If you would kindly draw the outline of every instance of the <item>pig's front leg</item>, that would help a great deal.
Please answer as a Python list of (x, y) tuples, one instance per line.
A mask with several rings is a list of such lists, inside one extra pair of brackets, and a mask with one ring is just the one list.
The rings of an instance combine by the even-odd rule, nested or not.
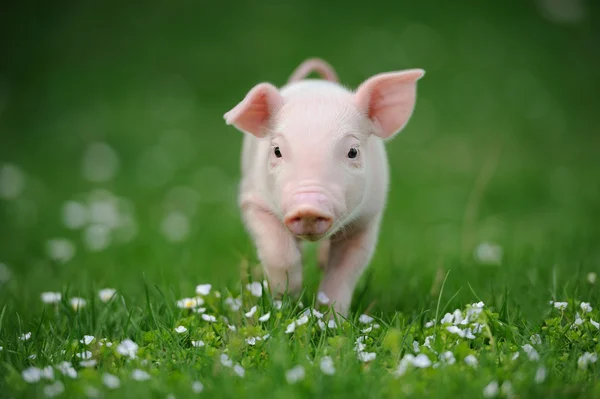
[(353, 293), (359, 278), (371, 259), (376, 245), (380, 221), (379, 214), (365, 226), (355, 231), (346, 233), (342, 232), (331, 238), (329, 253), (329, 259), (320, 288), (320, 291), (327, 295), (336, 312), (346, 317), (350, 306)]
[(243, 208), (244, 221), (250, 232), (257, 248), (257, 253), (266, 273), (272, 293), (276, 296), (283, 294), (287, 289), (288, 294), (295, 296), (301, 291), (302, 283), (302, 255), (297, 241), (276, 217), (267, 211), (255, 205), (248, 205)]

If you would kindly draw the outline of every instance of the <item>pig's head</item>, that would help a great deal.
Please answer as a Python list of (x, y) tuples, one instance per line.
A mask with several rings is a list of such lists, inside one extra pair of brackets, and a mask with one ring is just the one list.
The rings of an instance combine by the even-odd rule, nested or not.
[(369, 151), (375, 140), (389, 139), (403, 128), (413, 112), (416, 96), (416, 83), (424, 74), (424, 70), (415, 69), (376, 75), (362, 83), (356, 91), (352, 92), (333, 82), (319, 81), (302, 81), (290, 84), (280, 90), (266, 82), (253, 87), (240, 104), (224, 115), (226, 122), (269, 143), (270, 147), (268, 158), (262, 166), (268, 182), (269, 198), (275, 212), (294, 235), (314, 241), (333, 234), (351, 221), (357, 215), (372, 179), (367, 177), (373, 163), (383, 161), (371, 159), (377, 152)]

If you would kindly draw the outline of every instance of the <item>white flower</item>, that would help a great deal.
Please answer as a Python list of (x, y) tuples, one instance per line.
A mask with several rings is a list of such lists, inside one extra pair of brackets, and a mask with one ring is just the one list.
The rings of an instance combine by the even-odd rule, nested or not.
[(216, 322), (216, 317), (212, 315), (204, 314), (201, 315), (201, 316), (203, 320), (210, 322)]
[(485, 398), (489, 398), (496, 397), (499, 391), (499, 385), (497, 381), (491, 381), (483, 390), (483, 395)]
[(374, 320), (374, 318), (368, 315), (364, 314), (362, 314), (359, 318), (359, 322), (363, 324), (369, 324), (373, 322)]
[(589, 272), (587, 276), (587, 281), (591, 284), (595, 284), (597, 278), (597, 274), (594, 272)]
[(268, 340), (266, 339), (270, 338), (271, 335), (267, 333), (268, 334), (266, 334), (262, 336), (262, 340)]
[(83, 230), (82, 235), (82, 239), (85, 245), (89, 251), (93, 252), (97, 252), (101, 251), (105, 249), (110, 245), (111, 241), (111, 231), (109, 227), (105, 225), (101, 224), (93, 224), (88, 226)]
[(320, 364), (320, 368), (323, 373), (327, 375), (334, 375), (336, 370), (335, 371), (334, 363), (331, 357), (329, 356), (325, 356), (321, 359)]
[(204, 341), (200, 340), (196, 341), (191, 341), (192, 346), (195, 347), (201, 347), (205, 346), (205, 345)]
[(181, 326), (178, 326), (174, 329), (176, 333), (182, 334), (186, 332), (187, 332), (187, 328), (183, 326), (179, 325)]
[(289, 384), (294, 384), (299, 381), (303, 380), (305, 376), (305, 371), (303, 366), (299, 365), (287, 371), (286, 372), (286, 379)]
[(317, 301), (318, 303), (326, 305), (329, 304), (330, 300), (328, 296), (323, 292), (319, 292), (317, 295)]
[(301, 317), (295, 322), (297, 326), (299, 326), (307, 323), (309, 320), (307, 315), (305, 315)]
[(273, 307), (274, 305), (275, 309), (280, 310), (282, 308), (283, 304), (284, 303), (280, 300), (273, 300)]
[(64, 384), (60, 381), (55, 381), (54, 383), (46, 386), (45, 386), (43, 390), (46, 397), (54, 397), (59, 395), (63, 393), (65, 388), (64, 389)]
[(594, 353), (586, 352), (578, 358), (578, 367), (581, 369), (585, 370), (589, 364), (593, 364), (594, 363), (598, 360), (598, 356)]
[(87, 302), (85, 299), (78, 297), (74, 297), (70, 299), (70, 301), (71, 307), (76, 311), (86, 306)]
[(590, 319), (590, 323), (597, 329), (600, 329), (600, 323), (597, 322), (592, 319)]
[(471, 328), (467, 328), (465, 331), (465, 337), (468, 339), (476, 339), (476, 337), (473, 333), (472, 329)]
[(124, 339), (117, 347), (117, 349), (118, 353), (124, 356), (127, 356), (133, 359), (136, 358), (137, 352), (139, 348), (139, 347), (136, 343), (129, 339)]
[(64, 361), (59, 364), (56, 367), (62, 374), (69, 377), (73, 379), (77, 378), (77, 373), (70, 362), (69, 362)]
[(539, 359), (539, 355), (535, 348), (529, 344), (526, 344), (522, 346), (522, 348), (528, 355), (529, 360), (534, 361), (540, 360)]
[(545, 367), (542, 366), (537, 369), (534, 381), (539, 384), (544, 382), (546, 378), (546, 371)]
[(202, 284), (196, 286), (196, 294), (203, 296), (207, 296), (210, 293), (212, 286), (211, 284)]
[(464, 338), (465, 336), (465, 331), (456, 326), (449, 326), (445, 328), (451, 333), (459, 335), (459, 336)]
[(50, 304), (54, 304), (60, 302), (62, 298), (62, 296), (60, 292), (42, 292), (41, 295), (41, 299), (43, 303)]
[(361, 332), (366, 334), (367, 333), (371, 332), (373, 330), (373, 326), (370, 326), (366, 328), (361, 330)]
[(590, 303), (583, 302), (580, 304), (581, 310), (587, 313), (591, 312), (593, 310), (590, 304)]
[(513, 398), (513, 387), (511, 382), (507, 380), (503, 382), (501, 386), (501, 393), (508, 398)]
[(244, 377), (245, 373), (245, 370), (239, 363), (235, 365), (233, 369), (236, 374), (240, 377)]
[(42, 378), (49, 380), (54, 380), (54, 369), (51, 367), (53, 366), (47, 366), (41, 370), (41, 374)]
[(88, 351), (83, 351), (85, 352), (78, 353), (75, 355), (79, 358), (85, 360), (91, 359), (92, 355), (92, 352)]
[(27, 357), (32, 360), (33, 360), (37, 358), (37, 355), (35, 354), (33, 354)]
[(245, 340), (248, 345), (250, 345), (254, 346), (256, 343), (257, 338), (258, 340), (262, 339), (259, 337), (250, 337)]
[(88, 219), (88, 212), (86, 207), (80, 203), (75, 201), (68, 201), (63, 204), (62, 211), (62, 219), (63, 223), (67, 228), (72, 229), (78, 229), (83, 227), (87, 223)]
[(398, 366), (396, 370), (394, 372), (394, 376), (398, 378), (399, 377), (405, 374), (408, 369), (408, 367), (412, 365), (414, 358), (415, 357), (411, 354), (406, 354), (400, 361)]
[(110, 389), (114, 389), (119, 388), (120, 384), (120, 381), (118, 377), (114, 375), (108, 373), (104, 373), (102, 378), (102, 382), (106, 387)]
[(454, 319), (454, 315), (450, 313), (446, 313), (442, 319), (440, 321), (441, 324), (452, 323)]
[(201, 393), (204, 389), (204, 388), (203, 384), (199, 381), (194, 381), (192, 384), (192, 391), (195, 393)]
[(113, 343), (109, 341), (108, 342), (106, 338), (103, 338), (99, 340), (98, 344), (101, 346), (112, 347)]
[(453, 352), (449, 351), (445, 351), (440, 357), (441, 360), (446, 364), (451, 365), (455, 364), (456, 360), (454, 355)]
[(427, 355), (423, 354), (419, 354), (413, 359), (412, 363), (415, 367), (422, 368), (426, 368), (431, 366), (432, 364), (431, 360), (429, 359)]
[(146, 381), (150, 379), (150, 374), (140, 369), (134, 369), (131, 374), (131, 378), (134, 380), (139, 381)]
[(329, 329), (333, 329), (337, 328), (337, 324), (336, 324), (335, 320), (328, 320), (327, 325), (327, 326)]
[(229, 330), (234, 331), (238, 330), (237, 329), (235, 325), (228, 325)]
[(425, 323), (425, 328), (429, 328), (433, 327), (436, 323), (435, 320), (431, 320), (431, 321)]
[(582, 325), (584, 321), (583, 320), (580, 315), (578, 311), (576, 314), (575, 322), (574, 320), (574, 326), (578, 326)]
[(376, 353), (370, 352), (358, 352), (357, 355), (358, 359), (363, 362), (369, 362), (375, 360), (376, 356), (377, 356)]
[(456, 309), (453, 313), (454, 320), (453, 324), (457, 325), (460, 324), (464, 324), (468, 321), (466, 320), (465, 320), (462, 312), (460, 309)]
[(261, 322), (265, 322), (269, 320), (270, 316), (270, 312), (267, 313), (263, 315), (264, 316), (259, 317), (259, 321)]
[(42, 372), (39, 368), (35, 367), (30, 367), (22, 371), (22, 376), (25, 381), (29, 383), (34, 383), (39, 381), (42, 377)]
[(514, 353), (511, 359), (512, 361), (513, 359), (513, 361), (518, 359), (520, 355), (520, 354), (518, 351)]
[(225, 299), (224, 303), (229, 306), (232, 311), (237, 311), (241, 308), (242, 304), (242, 302), (240, 298), (233, 298), (229, 297)]
[(184, 298), (177, 301), (177, 307), (183, 309), (191, 309), (195, 308), (204, 304), (204, 300), (203, 299), (199, 297), (194, 297), (196, 298)]
[(52, 260), (63, 264), (68, 262), (74, 257), (75, 253), (75, 246), (70, 240), (63, 238), (55, 238), (47, 241), (46, 246), (46, 252), (48, 257)]
[(112, 288), (105, 288), (100, 290), (98, 294), (101, 301), (105, 303), (111, 300), (116, 293), (116, 290)]
[(28, 332), (23, 334), (19, 337), (19, 340), (24, 341), (26, 341), (30, 339), (32, 334), (30, 333), (32, 332)]
[(474, 368), (478, 366), (478, 360), (473, 354), (466, 356), (464, 360), (466, 364)]
[(253, 282), (251, 283), (246, 285), (247, 290), (254, 296), (259, 298), (262, 297), (263, 287), (261, 283), (257, 282)]
[(89, 359), (91, 360), (84, 360), (79, 363), (82, 367), (86, 367), (88, 368), (95, 367), (97, 363), (97, 361), (93, 359)]
[(554, 302), (553, 304), (556, 309), (561, 310), (565, 310), (567, 308), (568, 304), (567, 302)]
[(285, 333), (288, 334), (293, 333), (295, 330), (296, 324), (295, 322), (291, 322), (287, 327)]
[(198, 314), (201, 314), (205, 312), (206, 312), (206, 307), (199, 307), (195, 309), (192, 311)]
[(83, 339), (80, 340), (80, 342), (87, 346), (88, 345), (92, 343), (95, 338), (94, 336), (88, 335), (84, 335)]
[(228, 367), (232, 367), (233, 363), (232, 361), (227, 354), (221, 354), (220, 357), (220, 361), (223, 366)]
[(257, 306), (253, 306), (250, 310), (251, 311), (246, 312), (245, 315), (248, 319), (249, 318), (253, 317), (257, 310)]
[(497, 244), (488, 242), (483, 242), (475, 249), (474, 257), (479, 263), (486, 264), (500, 265), (502, 261), (503, 254), (503, 250), (501, 246)]
[(415, 353), (419, 353), (420, 351), (420, 349), (419, 342), (415, 340), (412, 345), (413, 345), (413, 350)]
[(366, 346), (362, 341), (358, 340), (357, 340), (355, 344), (354, 351), (358, 352), (362, 352), (365, 350)]
[(535, 334), (530, 337), (530, 340), (533, 345), (534, 344), (541, 345), (542, 343), (541, 338), (539, 334)]

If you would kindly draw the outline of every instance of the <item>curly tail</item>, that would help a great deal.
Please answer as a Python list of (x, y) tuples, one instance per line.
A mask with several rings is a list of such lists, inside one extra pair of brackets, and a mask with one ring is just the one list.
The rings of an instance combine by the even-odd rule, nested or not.
[(318, 58), (311, 58), (306, 60), (296, 68), (290, 77), (287, 83), (298, 81), (303, 79), (307, 76), (312, 72), (317, 72), (323, 79), (334, 82), (338, 82), (338, 78), (336, 73), (332, 66), (323, 60)]

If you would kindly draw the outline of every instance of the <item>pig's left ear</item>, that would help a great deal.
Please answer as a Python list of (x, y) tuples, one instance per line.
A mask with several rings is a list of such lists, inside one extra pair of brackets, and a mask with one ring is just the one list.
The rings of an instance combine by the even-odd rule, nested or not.
[(421, 69), (412, 69), (407, 71), (384, 73), (373, 76), (361, 84), (356, 91), (355, 100), (357, 106), (367, 114), (375, 126), (375, 134), (384, 139), (390, 138), (400, 131), (408, 121), (415, 107), (416, 95), (416, 82), (426, 73)]
[(240, 130), (252, 134), (257, 137), (261, 138), (267, 135), (267, 127), (270, 119), (279, 109), (283, 104), (283, 99), (276, 87), (268, 83), (260, 83), (250, 90), (244, 99), (235, 107), (224, 115), (227, 125), (233, 125)]

